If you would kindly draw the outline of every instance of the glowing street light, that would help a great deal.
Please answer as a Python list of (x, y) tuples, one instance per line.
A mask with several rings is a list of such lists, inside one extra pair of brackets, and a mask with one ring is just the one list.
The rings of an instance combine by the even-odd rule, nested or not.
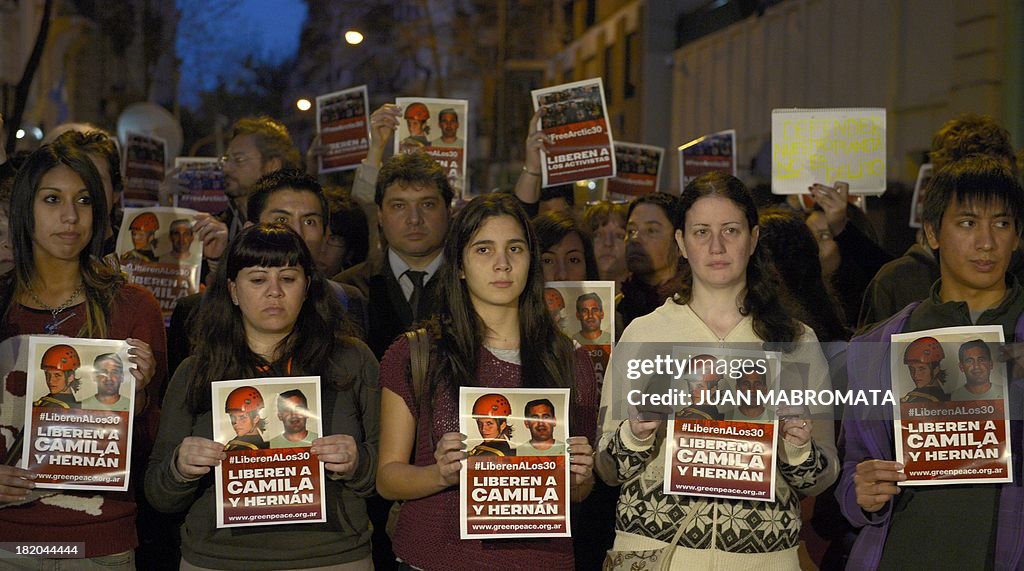
[(344, 37), (346, 42), (351, 45), (358, 45), (364, 40), (364, 36), (358, 31), (354, 30), (350, 30), (345, 32)]
[(296, 103), (297, 108), (301, 111), (307, 111), (311, 108), (312, 104), (308, 99), (304, 98), (299, 98)]

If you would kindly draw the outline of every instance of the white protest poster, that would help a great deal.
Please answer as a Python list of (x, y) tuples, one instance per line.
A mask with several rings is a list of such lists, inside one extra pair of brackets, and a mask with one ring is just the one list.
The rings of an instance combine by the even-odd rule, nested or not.
[(326, 522), (324, 465), (308, 451), (312, 441), (322, 434), (320, 377), (270, 377), (263, 378), (214, 382), (211, 389), (215, 416), (213, 431), (214, 440), (225, 444), (226, 459), (214, 469), (217, 500), (217, 528), (317, 522)]
[(531, 91), (534, 109), (541, 111), (540, 127), (554, 142), (543, 152), (542, 183), (544, 187), (572, 183), (577, 181), (612, 177), (616, 176), (616, 162), (601, 77)]
[(35, 486), (42, 488), (90, 490), (128, 490), (135, 394), (135, 381), (128, 358), (128, 345), (125, 341), (44, 336), (30, 336), (28, 346), (27, 391), (25, 402), (25, 421), (21, 466), (36, 473)]
[(363, 85), (357, 87), (317, 96), (316, 103), (317, 130), (320, 135), (324, 151), (319, 158), (319, 174), (356, 168), (367, 155), (369, 150), (369, 136), (368, 95), (367, 87)]
[(560, 330), (586, 350), (594, 365), (596, 382), (600, 391), (608, 367), (612, 349), (615, 339), (615, 281), (556, 281), (545, 283), (544, 300), (550, 315)]
[(403, 118), (394, 137), (394, 150), (396, 154), (401, 153), (423, 152), (439, 163), (444, 169), (454, 192), (454, 197), (457, 201), (467, 193), (467, 152), (465, 140), (469, 123), (469, 101), (460, 99), (438, 99), (419, 97), (404, 97), (396, 99), (396, 105), (402, 108)]
[(569, 389), (459, 387), (459, 430), (468, 436), (466, 443), (469, 455), (460, 474), (460, 538), (465, 539), (570, 537), (570, 470), (566, 446), (569, 422)]
[(1002, 327), (998, 326), (965, 326), (919, 331), (893, 335), (891, 341), (890, 360), (892, 389), (899, 400), (894, 406), (895, 459), (904, 464), (907, 479), (899, 485), (936, 485), (966, 483), (992, 483), (1012, 481), (1007, 375), (1007, 364), (996, 359), (1004, 340)]
[(849, 108), (845, 109), (776, 109), (772, 111), (772, 192), (776, 194), (807, 194), (809, 187), (816, 183), (833, 186), (836, 181), (849, 182), (851, 194), (882, 194), (886, 188), (886, 110), (882, 108)]

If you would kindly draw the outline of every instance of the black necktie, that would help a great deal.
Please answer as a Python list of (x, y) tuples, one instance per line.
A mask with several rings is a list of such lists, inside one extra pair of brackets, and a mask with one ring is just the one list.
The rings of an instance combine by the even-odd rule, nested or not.
[(414, 320), (419, 317), (419, 303), (424, 283), (423, 283), (427, 272), (423, 271), (407, 270), (405, 274), (409, 279), (413, 286), (413, 290), (409, 299), (409, 303), (412, 310)]

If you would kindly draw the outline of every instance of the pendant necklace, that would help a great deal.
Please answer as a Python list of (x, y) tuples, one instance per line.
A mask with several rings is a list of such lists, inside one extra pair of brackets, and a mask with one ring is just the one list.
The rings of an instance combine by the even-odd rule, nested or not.
[(62, 303), (58, 307), (54, 308), (41, 301), (39, 297), (30, 289), (28, 291), (29, 295), (37, 304), (51, 313), (52, 317), (51, 321), (44, 326), (44, 331), (48, 334), (56, 334), (58, 327), (66, 321), (77, 314), (72, 312), (63, 318), (58, 320), (58, 315), (68, 308), (83, 290), (84, 282), (80, 282), (69, 298)]

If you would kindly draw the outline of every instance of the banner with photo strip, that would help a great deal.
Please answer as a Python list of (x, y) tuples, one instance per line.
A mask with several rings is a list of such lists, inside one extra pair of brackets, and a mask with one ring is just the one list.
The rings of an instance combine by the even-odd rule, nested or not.
[(600, 392), (609, 363), (612, 349), (615, 342), (615, 281), (555, 281), (545, 283), (544, 299), (549, 313), (561, 331), (587, 351), (594, 365), (596, 381)]
[(659, 191), (664, 148), (653, 146), (615, 141), (613, 145), (614, 149), (616, 169), (616, 176), (608, 179), (606, 183), (606, 191), (610, 200), (627, 199)]
[(925, 163), (920, 166), (914, 188), (911, 204), (912, 204), (909, 225), (912, 228), (922, 228), (922, 221), (924, 198), (927, 187), (933, 175), (933, 167), (931, 163)]
[(1004, 340), (1001, 326), (966, 326), (894, 334), (891, 338), (890, 364), (893, 391), (899, 400), (894, 406), (895, 458), (905, 466), (904, 473), (908, 478), (899, 485), (931, 485), (1012, 482), (1010, 424), (1008, 403), (1007, 364), (998, 359)]
[(115, 249), (120, 261), (121, 268), (126, 274), (130, 282), (144, 287), (154, 294), (160, 305), (164, 320), (168, 322), (178, 299), (199, 292), (202, 257), (202, 243), (193, 235), (194, 210), (168, 207), (151, 207), (147, 208), (126, 208)]
[(400, 97), (394, 102), (402, 109), (403, 117), (394, 138), (394, 154), (403, 153), (424, 152), (442, 166), (453, 189), (455, 201), (468, 194), (466, 137), (468, 133), (469, 117), (469, 100), (455, 99), (439, 99), (420, 97)]
[(569, 389), (559, 389), (460, 387), (459, 430), (468, 436), (466, 443), (469, 455), (460, 474), (460, 518), (462, 539), (567, 537), (571, 536), (570, 515), (570, 469), (566, 445), (569, 423)]
[(809, 187), (816, 183), (832, 186), (837, 181), (849, 182), (851, 194), (883, 194), (886, 188), (886, 110), (882, 108), (843, 108), (839, 109), (773, 109), (772, 114), (772, 193), (777, 194), (807, 194)]
[(720, 172), (734, 176), (737, 176), (737, 159), (736, 136), (735, 130), (731, 129), (705, 135), (678, 147), (681, 188), (685, 187), (690, 181), (704, 174), (711, 172)]
[(573, 183), (577, 181), (612, 177), (616, 176), (616, 162), (601, 77), (531, 91), (535, 110), (541, 110), (540, 129), (552, 139), (553, 143), (543, 152), (542, 183), (544, 187)]
[(308, 451), (312, 441), (323, 434), (319, 377), (274, 377), (214, 382), (211, 389), (214, 406), (213, 440), (224, 443), (227, 458), (214, 469), (218, 528), (317, 522), (326, 522), (324, 464)]
[(319, 174), (355, 169), (368, 156), (370, 135), (367, 85), (360, 86), (316, 96), (316, 123), (323, 150), (319, 157)]
[(124, 206), (154, 206), (158, 204), (160, 188), (164, 180), (167, 161), (166, 143), (163, 139), (155, 136), (136, 133), (127, 133), (125, 142), (123, 140), (124, 154), (123, 166), (124, 172)]
[(177, 208), (192, 209), (196, 211), (212, 214), (219, 214), (227, 209), (229, 200), (225, 192), (226, 182), (222, 163), (219, 159), (211, 157), (177, 157), (174, 163), (179, 190), (174, 196), (173, 205)]
[(135, 379), (129, 370), (135, 366), (128, 359), (128, 343), (116, 340), (71, 338), (51, 336), (30, 336), (27, 345), (25, 416), (21, 462), (22, 467), (37, 474), (34, 484), (39, 488), (86, 490), (128, 490), (135, 401)]
[(781, 365), (779, 353), (726, 349), (710, 354), (707, 348), (676, 347), (672, 358), (685, 363), (684, 373), (672, 387), (689, 395), (685, 405), (674, 407), (664, 444), (664, 493), (759, 501), (775, 501), (775, 493), (778, 429), (778, 419), (768, 397), (772, 390), (778, 390)]

